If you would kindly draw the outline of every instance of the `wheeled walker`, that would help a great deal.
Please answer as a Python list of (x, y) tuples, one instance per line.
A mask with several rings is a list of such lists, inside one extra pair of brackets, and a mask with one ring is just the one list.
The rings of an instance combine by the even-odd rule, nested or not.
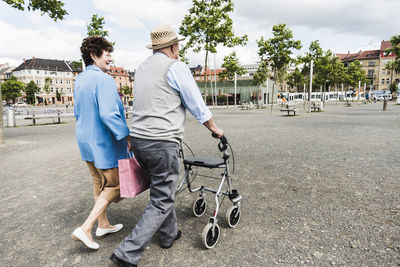
[[(181, 146), (181, 157), (183, 157), (184, 170), (185, 170), (183, 177), (177, 186), (177, 195), (187, 187), (190, 193), (200, 192), (199, 197), (193, 202), (193, 214), (197, 217), (201, 217), (205, 212), (207, 208), (207, 204), (205, 196), (207, 191), (215, 194), (215, 210), (208, 223), (205, 227), (202, 233), (202, 241), (206, 248), (211, 249), (217, 244), (221, 233), (217, 218), (221, 202), (219, 202), (219, 197), (223, 196), (222, 200), (227, 196), (233, 205), (227, 210), (226, 217), (228, 225), (232, 228), (238, 225), (241, 216), (240, 205), (242, 197), (239, 195), (238, 191), (232, 188), (232, 179), (230, 173), (229, 162), (230, 156), (227, 150), (229, 144), (225, 136), (220, 139), (218, 146), (219, 150), (223, 153), (222, 158), (200, 157), (194, 157), (184, 158), (183, 150)], [(217, 178), (220, 182), (216, 190), (202, 185), (196, 188), (192, 188), (193, 181), (199, 177)], [(200, 174), (198, 170), (200, 168), (204, 168), (213, 169), (218, 168), (224, 170), (220, 177), (212, 177)], [(226, 184), (226, 189), (223, 189), (224, 184)], [(231, 148), (232, 156), (233, 152)]]

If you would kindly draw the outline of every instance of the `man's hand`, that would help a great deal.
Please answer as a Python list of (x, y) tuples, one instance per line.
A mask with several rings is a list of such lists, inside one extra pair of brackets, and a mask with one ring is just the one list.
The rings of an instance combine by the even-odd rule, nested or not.
[(211, 118), (211, 119), (205, 122), (204, 125), (206, 127), (214, 134), (216, 135), (215, 138), (220, 139), (224, 136), (224, 131), (218, 127), (217, 126), (213, 118)]
[(224, 135), (224, 131), (221, 129), (217, 127), (215, 127), (217, 128), (212, 131), (213, 134), (213, 138), (214, 137), (218, 139), (221, 139)]

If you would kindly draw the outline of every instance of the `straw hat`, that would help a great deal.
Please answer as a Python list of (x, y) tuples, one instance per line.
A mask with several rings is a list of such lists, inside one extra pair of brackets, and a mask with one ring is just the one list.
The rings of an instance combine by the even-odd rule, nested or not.
[(146, 47), (150, 49), (159, 49), (167, 47), (171, 45), (179, 42), (185, 39), (186, 38), (178, 39), (176, 35), (176, 34), (173, 29), (170, 25), (164, 24), (166, 25), (160, 25), (153, 28), (150, 33), (152, 44), (147, 45)]

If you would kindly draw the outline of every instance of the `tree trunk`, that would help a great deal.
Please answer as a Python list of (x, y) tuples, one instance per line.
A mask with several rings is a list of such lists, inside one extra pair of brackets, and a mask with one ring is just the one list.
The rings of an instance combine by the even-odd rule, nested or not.
[(274, 81), (272, 89), (272, 95), (271, 110), (271, 114), (273, 110), (274, 98), (274, 94), (276, 79), (276, 68), (274, 68), (274, 78), (273, 83)]
[(206, 99), (207, 95), (207, 64), (208, 54), (208, 50), (206, 50), (205, 63), (205, 70), (204, 74), (205, 78), (204, 85), (204, 101), (206, 104), (207, 105)]

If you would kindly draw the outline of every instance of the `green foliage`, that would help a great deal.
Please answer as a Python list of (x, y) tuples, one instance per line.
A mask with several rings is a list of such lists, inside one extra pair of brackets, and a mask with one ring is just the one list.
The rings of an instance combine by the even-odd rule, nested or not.
[(72, 62), (72, 66), (74, 70), (82, 69), (82, 59), (78, 60), (77, 61), (75, 60)]
[[(315, 60), (314, 69), (314, 78), (313, 83), (316, 87), (323, 86), (324, 88), (330, 85), (333, 85), (342, 82), (348, 82), (348, 77), (346, 76), (346, 72), (344, 66), (341, 62), (338, 57), (337, 57), (329, 50), (322, 53), (324, 54), (318, 56)], [(365, 77), (364, 71), (362, 71), (364, 74)], [(356, 74), (359, 75), (359, 73)]]
[(108, 36), (108, 31), (104, 30), (103, 27), (105, 23), (104, 18), (105, 17), (100, 17), (96, 14), (94, 14), (91, 19), (91, 23), (87, 24), (87, 35), (90, 36), (99, 36), (104, 37)]
[(35, 102), (35, 94), (39, 92), (40, 90), (40, 89), (36, 84), (34, 81), (30, 81), (26, 86), (24, 90), (25, 91), (28, 104), (34, 104)]
[(17, 80), (15, 76), (11, 76), (10, 78), (1, 85), (2, 94), (2, 98), (3, 100), (7, 100), (9, 99), (13, 100), (16, 98), (22, 96), (21, 91), (23, 91), (25, 87), (25, 84), (22, 82)]
[(267, 81), (268, 77), (268, 71), (269, 73), (268, 65), (266, 61), (262, 61), (259, 66), (256, 72), (253, 77), (252, 84), (258, 86), (263, 84)]
[[(208, 52), (217, 53), (216, 47), (221, 43), (223, 46), (232, 47), (239, 45), (245, 45), (248, 39), (246, 35), (239, 37), (235, 37), (233, 30), (233, 22), (229, 15), (230, 12), (233, 12), (233, 0), (192, 0), (193, 6), (189, 10), (189, 14), (185, 15), (179, 33), (185, 37), (189, 37), (187, 42), (180, 52), (180, 56), (184, 58), (184, 56), (187, 50), (193, 48), (193, 51), (197, 53), (203, 50), (206, 50), (205, 61), (205, 71), (207, 68)], [(206, 82), (204, 88), (204, 97), (206, 97)], [(207, 81), (207, 76), (204, 80)]]
[(392, 94), (396, 92), (397, 92), (398, 88), (398, 84), (394, 82), (390, 84), (390, 90)]
[(311, 42), (309, 47), (309, 51), (304, 54), (306, 55), (298, 57), (299, 63), (304, 63), (304, 65), (301, 71), (305, 76), (309, 76), (310, 74), (310, 64), (312, 59), (315, 62), (323, 56), (323, 51), (321, 47), (320, 48), (319, 40), (314, 40), (316, 41)]
[[(104, 30), (103, 25), (104, 27), (105, 22), (104, 17), (100, 17), (96, 14), (93, 14), (91, 19), (91, 23), (87, 24), (87, 35), (90, 36), (96, 36), (107, 37), (108, 35), (108, 31)], [(114, 47), (115, 43), (116, 42), (110, 42)], [(82, 63), (80, 63), (81, 65), (79, 66), (82, 66)]]
[(50, 77), (46, 77), (44, 81), (45, 83), (43, 88), (46, 93), (49, 94), (50, 92), (50, 84), (52, 83), (52, 79)]
[(265, 41), (263, 37), (257, 42), (259, 50), (258, 53), (260, 57), (261, 61), (266, 61), (270, 63), (274, 71), (274, 78), (277, 78), (277, 73), (282, 72), (286, 69), (293, 60), (291, 57), (293, 49), (299, 50), (302, 46), (299, 40), (294, 40), (292, 31), (284, 24), (278, 24), (273, 26), (273, 37)]
[(128, 95), (130, 96), (132, 92), (132, 88), (131, 87), (126, 85), (127, 86), (123, 86), (120, 91), (120, 93), (122, 93), (124, 95)]
[(224, 57), (224, 61), (221, 67), (224, 68), (223, 72), (219, 73), (218, 75), (221, 80), (233, 80), (234, 78), (235, 73), (240, 76), (246, 73), (246, 70), (242, 67), (240, 67), (239, 61), (237, 57), (236, 56), (236, 52), (233, 52), (229, 55)]
[(359, 81), (361, 81), (361, 83), (365, 83), (366, 81), (366, 76), (365, 72), (362, 68), (362, 67), (361, 63), (357, 60), (356, 60), (352, 62), (346, 70), (347, 77), (347, 81), (346, 83), (354, 87), (358, 86)]
[(193, 48), (194, 52), (199, 53), (202, 49), (213, 53), (217, 52), (216, 47), (220, 44), (229, 47), (233, 47), (237, 45), (245, 45), (248, 39), (246, 35), (239, 37), (234, 37), (233, 26), (233, 22), (228, 13), (233, 12), (233, 4), (232, 0), (192, 0), (193, 7), (189, 9), (189, 14), (185, 15), (184, 19), (180, 28), (180, 34), (190, 38), (182, 50), (185, 51), (190, 48)]
[(395, 70), (400, 72), (400, 34), (398, 35), (396, 35), (392, 36), (390, 40), (391, 46), (390, 48), (386, 49), (385, 54), (387, 55), (391, 54), (395, 54), (396, 56), (394, 62), (391, 63), (393, 64), (390, 69)]
[(2, 1), (6, 3), (14, 8), (16, 8), (23, 11), (26, 9), (29, 11), (33, 11), (38, 10), (40, 11), (42, 15), (46, 14), (55, 21), (59, 20), (63, 20), (65, 15), (68, 15), (67, 11), (63, 8), (64, 4), (63, 2), (55, 0), (31, 0), (27, 1), (23, 0), (4, 0)]
[(297, 87), (297, 90), (299, 90), (299, 88), (303, 88), (302, 87), (305, 82), (305, 78), (304, 76), (298, 67), (296, 67), (295, 71), (288, 75), (287, 80), (288, 85), (292, 88)]
[(56, 97), (57, 101), (61, 101), (61, 98), (62, 94), (58, 91), (60, 90), (56, 90)]

